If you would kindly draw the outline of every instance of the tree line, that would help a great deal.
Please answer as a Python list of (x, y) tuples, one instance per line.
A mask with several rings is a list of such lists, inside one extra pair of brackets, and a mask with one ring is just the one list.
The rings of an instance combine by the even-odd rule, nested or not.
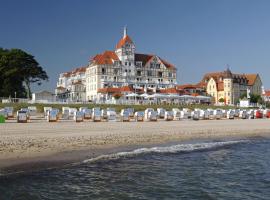
[(31, 98), (31, 84), (34, 83), (41, 85), (42, 81), (49, 79), (47, 74), (33, 56), (24, 51), (20, 49), (6, 49), (0, 48), (0, 97), (8, 97), (27, 98)]

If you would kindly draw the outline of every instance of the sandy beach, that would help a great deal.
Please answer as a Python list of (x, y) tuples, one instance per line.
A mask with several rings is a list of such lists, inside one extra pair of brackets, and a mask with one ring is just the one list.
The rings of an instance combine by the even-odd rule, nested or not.
[(120, 122), (101, 122), (95, 123), (90, 121), (86, 121), (82, 123), (76, 123), (72, 121), (62, 121), (55, 123), (49, 123), (43, 120), (33, 120), (29, 123), (24, 124), (20, 124), (13, 121), (0, 125), (0, 169), (4, 169), (9, 167), (32, 163), (33, 167), (35, 163), (62, 162), (67, 163), (73, 161), (78, 161), (95, 155), (98, 153), (116, 151), (117, 148), (128, 149), (133, 149), (137, 147), (160, 145), (171, 142), (178, 142), (195, 139), (215, 139), (229, 137), (235, 137), (239, 138), (261, 136), (266, 136), (270, 135), (270, 119), (258, 119), (256, 120), (222, 120), (194, 121), (190, 120), (184, 121), (174, 121), (168, 122), (164, 121), (152, 122), (130, 122), (126, 123)]

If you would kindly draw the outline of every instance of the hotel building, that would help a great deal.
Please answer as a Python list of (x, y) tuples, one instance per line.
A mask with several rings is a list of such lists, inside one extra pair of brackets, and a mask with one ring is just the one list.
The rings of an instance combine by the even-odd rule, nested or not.
[(135, 45), (131, 38), (127, 34), (127, 30), (125, 27), (123, 36), (118, 43), (114, 51), (106, 51), (93, 57), (89, 62), (89, 64), (86, 70), (86, 100), (96, 101), (101, 100), (107, 100), (112, 99), (113, 95), (118, 93), (125, 92), (146, 93), (151, 92), (155, 93), (163, 89), (170, 88), (174, 88), (176, 85), (176, 67), (163, 59), (157, 55), (136, 53)]

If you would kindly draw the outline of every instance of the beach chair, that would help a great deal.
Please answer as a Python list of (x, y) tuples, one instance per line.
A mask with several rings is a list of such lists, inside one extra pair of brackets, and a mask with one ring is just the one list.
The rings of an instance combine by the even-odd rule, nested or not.
[(27, 119), (28, 121), (27, 116), (27, 112), (25, 111), (20, 110), (18, 111), (17, 112), (17, 122), (20, 123), (27, 123)]
[(168, 121), (172, 121), (174, 119), (174, 115), (172, 111), (165, 111), (164, 115), (163, 119), (164, 117), (164, 120)]
[(65, 120), (69, 119), (69, 109), (71, 108), (67, 107), (62, 107), (62, 119), (66, 119)]
[(120, 114), (121, 116), (121, 121), (124, 122), (129, 122), (130, 120), (130, 115), (128, 110), (126, 109), (122, 109)]
[(145, 113), (145, 120), (148, 120), (148, 115), (149, 117), (148, 113), (150, 112), (153, 112), (155, 110), (152, 108), (147, 108), (144, 113)]
[(83, 122), (84, 117), (84, 113), (81, 111), (77, 111), (74, 113), (74, 117), (73, 118), (75, 122)]
[(110, 111), (107, 111), (107, 121), (110, 122), (116, 122), (116, 112), (112, 110), (108, 110)]
[(156, 111), (151, 111), (149, 112), (148, 113), (148, 121), (155, 121), (156, 123), (158, 116)]
[(26, 112), (27, 118), (27, 120), (30, 120), (30, 116), (29, 109), (27, 108), (22, 108), (19, 110)]
[(84, 110), (82, 111), (84, 115), (84, 119), (91, 119), (92, 115), (92, 110), (88, 108), (84, 108), (86, 109), (82, 109)]
[(101, 114), (102, 118), (106, 120), (107, 118), (107, 109), (105, 108), (101, 110)]
[(48, 111), (47, 116), (47, 121), (50, 122), (57, 122), (59, 118), (58, 113), (59, 115), (59, 110), (57, 109), (52, 109)]
[(28, 109), (30, 119), (31, 118), (36, 117), (37, 113), (37, 109), (36, 106), (29, 106)]
[(198, 110), (196, 110), (192, 112), (192, 119), (195, 120), (199, 120), (200, 118), (200, 111)]
[(45, 107), (43, 108), (44, 112), (44, 117), (47, 118), (48, 113), (51, 109), (52, 111), (52, 107)]
[(222, 118), (223, 117), (223, 113), (221, 109), (216, 109), (215, 111), (214, 109), (213, 115), (214, 113), (214, 118), (218, 120)]
[(135, 121), (138, 122), (143, 122), (144, 120), (144, 111), (139, 111), (134, 113), (136, 114), (134, 115), (135, 117)]
[(247, 119), (248, 118), (247, 111), (245, 110), (241, 110), (239, 114), (239, 118), (242, 119)]
[(127, 109), (129, 113), (130, 118), (134, 118), (134, 108), (127, 108)]
[(4, 108), (6, 113), (7, 113), (7, 117), (9, 118), (13, 118), (14, 116), (13, 111), (14, 111), (13, 107), (6, 107)]
[(100, 122), (102, 120), (101, 113), (100, 109), (94, 109), (92, 113), (92, 120), (95, 122)]
[(162, 108), (157, 108), (158, 116), (160, 119), (164, 119), (166, 110)]
[(255, 117), (255, 113), (253, 109), (249, 110), (247, 112), (247, 118), (250, 119), (254, 119)]
[(235, 115), (234, 110), (228, 110), (227, 113), (227, 119), (231, 119), (231, 120), (235, 118)]
[(77, 112), (77, 108), (69, 108), (69, 118), (71, 118), (71, 120), (74, 116), (75, 112)]
[(6, 119), (8, 119), (8, 115), (5, 109), (0, 109), (0, 115), (2, 116)]

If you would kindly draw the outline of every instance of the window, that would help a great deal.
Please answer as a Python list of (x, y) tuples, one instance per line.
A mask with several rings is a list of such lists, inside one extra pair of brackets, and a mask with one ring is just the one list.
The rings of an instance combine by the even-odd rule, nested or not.
[(150, 70), (147, 71), (147, 76), (152, 76), (152, 71)]
[(131, 66), (131, 62), (129, 62), (129, 66)]
[(160, 69), (160, 64), (156, 64), (156, 68), (159, 69)]
[(150, 68), (154, 68), (154, 63), (150, 63)]
[(142, 62), (138, 61), (136, 63), (137, 68), (138, 67), (142, 67)]
[(137, 76), (141, 76), (141, 71), (138, 70), (137, 72)]
[(105, 74), (106, 72), (105, 68), (102, 68), (102, 74)]
[(169, 71), (168, 75), (171, 79), (172, 76), (172, 73), (170, 72)]
[(158, 72), (158, 77), (163, 77), (163, 73), (162, 72)]
[(125, 62), (125, 66), (127, 66), (127, 62)]

